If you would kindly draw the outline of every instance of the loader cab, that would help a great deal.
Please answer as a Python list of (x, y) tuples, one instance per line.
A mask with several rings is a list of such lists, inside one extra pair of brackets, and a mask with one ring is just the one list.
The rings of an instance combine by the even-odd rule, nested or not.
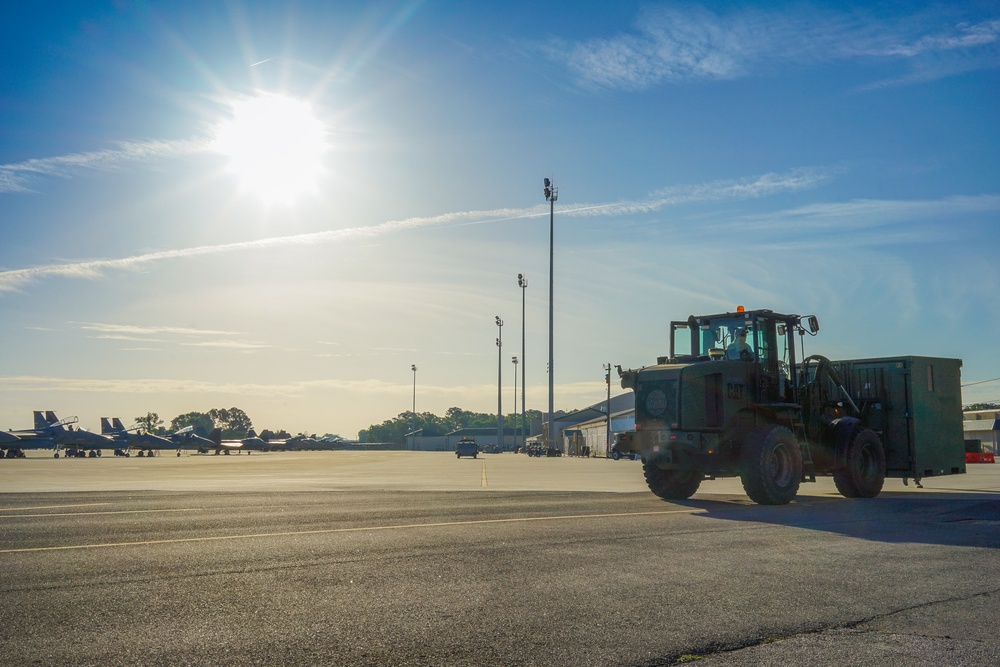
[(818, 331), (818, 322), (813, 318), (801, 318), (796, 315), (783, 315), (769, 310), (739, 311), (706, 316), (690, 316), (687, 321), (671, 321), (670, 352), (669, 363), (695, 363), (726, 364), (719, 369), (727, 376), (737, 374), (746, 378), (748, 400), (760, 403), (792, 403), (798, 400), (794, 379), (796, 370), (793, 332), (805, 330), (801, 321), (805, 320), (811, 333)]

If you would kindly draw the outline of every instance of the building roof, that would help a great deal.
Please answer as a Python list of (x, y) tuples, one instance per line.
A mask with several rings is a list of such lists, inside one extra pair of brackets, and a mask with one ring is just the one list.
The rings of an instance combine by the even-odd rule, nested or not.
[(1000, 431), (1000, 419), (987, 420), (985, 419), (977, 419), (969, 420), (967, 419), (963, 421), (963, 429), (965, 432), (988, 431)]
[[(605, 417), (609, 401), (603, 400), (585, 408), (555, 418), (555, 422), (573, 425), (596, 419), (601, 419)], [(611, 397), (611, 416), (625, 412), (626, 413), (634, 409), (634, 392), (630, 391)]]

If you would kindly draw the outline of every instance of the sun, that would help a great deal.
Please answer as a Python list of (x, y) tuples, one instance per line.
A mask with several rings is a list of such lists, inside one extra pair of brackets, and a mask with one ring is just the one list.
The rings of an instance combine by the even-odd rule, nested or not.
[(283, 95), (260, 94), (232, 102), (231, 118), (218, 126), (214, 148), (229, 159), (229, 169), (238, 176), (242, 188), (268, 201), (291, 201), (304, 192), (313, 191), (323, 170), (322, 158), (326, 148), (326, 133), (323, 124), (316, 119), (309, 104)]

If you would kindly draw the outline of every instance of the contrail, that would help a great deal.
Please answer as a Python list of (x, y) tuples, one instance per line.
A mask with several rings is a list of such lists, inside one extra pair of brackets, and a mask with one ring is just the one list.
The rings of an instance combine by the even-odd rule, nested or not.
[(203, 153), (210, 149), (211, 141), (204, 138), (169, 141), (119, 142), (117, 150), (109, 149), (45, 158), (32, 159), (17, 163), (0, 165), (0, 194), (11, 192), (24, 192), (29, 190), (26, 183), (30, 176), (55, 176), (68, 177), (80, 169), (112, 169), (125, 163), (156, 158), (173, 157)]
[[(540, 204), (529, 208), (512, 208), (448, 213), (429, 217), (415, 217), (367, 226), (268, 238), (260, 240), (168, 250), (116, 259), (93, 260), (0, 272), (0, 293), (11, 291), (41, 278), (55, 276), (78, 278), (96, 278), (111, 270), (126, 270), (166, 260), (276, 247), (333, 243), (350, 239), (378, 237), (393, 232), (425, 228), (487, 224), (548, 215), (548, 205)], [(586, 205), (560, 209), (560, 215), (577, 216), (611, 216), (650, 212), (674, 205), (704, 201), (765, 196), (814, 186), (829, 177), (819, 170), (797, 170), (787, 175), (767, 174), (752, 180), (719, 182), (684, 188), (679, 187), (661, 191), (657, 197), (643, 201), (627, 201)]]

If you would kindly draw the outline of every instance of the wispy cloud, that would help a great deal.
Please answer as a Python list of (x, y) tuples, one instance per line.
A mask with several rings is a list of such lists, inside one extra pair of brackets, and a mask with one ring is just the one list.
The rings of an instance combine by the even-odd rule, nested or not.
[[(737, 227), (749, 227), (758, 232), (768, 229), (777, 231), (806, 228), (810, 230), (831, 229), (846, 231), (898, 223), (934, 219), (946, 219), (1000, 211), (1000, 195), (989, 194), (976, 196), (954, 196), (931, 200), (885, 200), (863, 199), (834, 203), (821, 203), (759, 215), (743, 216), (726, 224)], [(911, 235), (913, 230), (906, 230)]]
[(911, 16), (888, 22), (860, 12), (823, 11), (799, 6), (784, 12), (746, 9), (717, 13), (696, 5), (673, 5), (650, 6), (640, 12), (630, 32), (578, 42), (553, 40), (543, 48), (551, 59), (564, 64), (584, 87), (635, 90), (671, 83), (733, 79), (783, 68), (833, 61), (883, 61), (890, 59), (904, 63), (925, 78), (943, 76), (968, 69), (1000, 67), (1000, 18), (989, 17), (975, 22), (956, 22), (941, 15)]
[(263, 342), (242, 340), (235, 338), (244, 334), (230, 331), (167, 326), (145, 326), (107, 323), (73, 322), (82, 330), (95, 333), (88, 337), (100, 340), (127, 341), (151, 344), (177, 345), (210, 348), (243, 352), (252, 352), (264, 349), (272, 349), (276, 346)]
[(187, 336), (211, 336), (224, 335), (228, 336), (237, 335), (237, 332), (179, 327), (159, 326), (145, 326), (82, 322), (76, 323), (83, 329), (111, 334), (131, 335), (148, 335), (167, 334)]
[[(412, 389), (410, 382), (392, 383), (374, 379), (358, 380), (327, 379), (268, 384), (248, 383), (231, 383), (160, 378), (118, 379), (86, 379), (44, 376), (0, 376), (0, 381), (9, 391), (26, 392), (41, 392), (47, 395), (67, 393), (134, 394), (168, 394), (203, 395), (216, 394), (228, 396), (299, 398), (324, 393), (346, 393), (376, 397), (383, 399), (387, 396), (409, 396)], [(422, 391), (470, 400), (478, 398), (486, 400), (496, 398), (496, 385), (489, 383), (466, 385), (424, 386)], [(600, 393), (605, 386), (603, 380), (557, 384), (560, 397), (587, 399)], [(529, 394), (536, 391), (541, 396), (540, 387), (529, 387)]]
[(266, 343), (249, 341), (227, 340), (217, 340), (215, 341), (206, 341), (182, 343), (187, 346), (227, 349), (241, 351), (251, 351), (275, 347)]
[(112, 170), (129, 163), (204, 153), (211, 148), (208, 139), (190, 139), (170, 141), (121, 142), (116, 149), (109, 149), (45, 158), (38, 158), (0, 166), (0, 194), (12, 192), (30, 192), (29, 184), (32, 177), (70, 177), (81, 171), (88, 170)]
[[(15, 290), (36, 280), (47, 277), (98, 278), (113, 270), (132, 270), (162, 261), (241, 251), (299, 245), (303, 246), (339, 242), (351, 239), (375, 238), (390, 233), (421, 228), (486, 224), (547, 215), (549, 206), (543, 204), (533, 207), (456, 212), (427, 217), (416, 217), (369, 226), (270, 238), (252, 241), (169, 250), (116, 259), (96, 260), (0, 272), (0, 293)], [(560, 215), (575, 216), (616, 216), (656, 211), (671, 206), (690, 203), (763, 197), (815, 187), (832, 177), (833, 171), (815, 168), (793, 170), (784, 174), (771, 173), (739, 181), (726, 181), (660, 190), (645, 200), (587, 204), (560, 209)]]

